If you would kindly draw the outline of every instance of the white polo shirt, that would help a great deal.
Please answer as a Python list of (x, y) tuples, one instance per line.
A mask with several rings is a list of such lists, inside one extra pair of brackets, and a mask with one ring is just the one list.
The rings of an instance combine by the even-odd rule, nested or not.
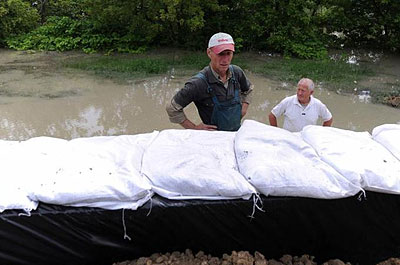
[(309, 125), (316, 125), (320, 116), (323, 122), (330, 120), (332, 118), (332, 114), (322, 102), (312, 96), (310, 97), (310, 101), (306, 107), (302, 106), (297, 99), (297, 95), (292, 95), (294, 96), (287, 97), (274, 107), (271, 112), (277, 117), (284, 115), (284, 121), (283, 128), (292, 132), (296, 132), (301, 131), (304, 126)]

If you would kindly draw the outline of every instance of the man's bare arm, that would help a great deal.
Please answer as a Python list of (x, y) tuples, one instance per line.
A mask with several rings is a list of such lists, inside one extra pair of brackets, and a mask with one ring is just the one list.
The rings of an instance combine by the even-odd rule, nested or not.
[(248, 108), (249, 104), (249, 103), (244, 102), (243, 104), (242, 102), (241, 117), (242, 119), (247, 113)]
[(330, 119), (330, 120), (323, 122), (323, 126), (327, 126), (330, 127), (333, 122), (333, 118)]
[(269, 115), (269, 122), (271, 126), (275, 126), (276, 127), (278, 126), (277, 121), (277, 119), (273, 113), (271, 112)]

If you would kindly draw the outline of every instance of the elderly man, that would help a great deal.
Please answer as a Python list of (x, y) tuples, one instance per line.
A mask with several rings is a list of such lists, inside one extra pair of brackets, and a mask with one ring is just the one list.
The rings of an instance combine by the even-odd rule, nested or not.
[[(210, 38), (207, 51), (207, 54), (210, 59), (210, 64), (189, 80), (182, 89), (178, 91), (166, 107), (170, 121), (174, 123), (178, 123), (183, 127), (189, 129), (214, 130), (234, 131), (239, 130), (241, 119), (246, 113), (250, 101), (250, 94), (252, 90), (252, 85), (247, 78), (241, 68), (235, 65), (231, 65), (231, 61), (235, 50), (233, 38), (228, 34), (224, 33), (216, 33)], [(202, 122), (196, 125), (187, 118), (183, 110), (191, 101), (195, 104)]]
[(287, 97), (274, 107), (269, 115), (269, 121), (271, 126), (278, 126), (277, 121), (277, 117), (284, 115), (284, 121), (283, 128), (292, 132), (297, 132), (307, 125), (313, 125), (317, 124), (318, 119), (321, 118), (323, 122), (323, 126), (331, 126), (333, 120), (332, 115), (326, 106), (319, 100), (313, 97), (312, 95), (314, 91), (314, 84), (312, 80), (307, 78), (303, 78), (298, 82), (297, 89), (297, 95)]

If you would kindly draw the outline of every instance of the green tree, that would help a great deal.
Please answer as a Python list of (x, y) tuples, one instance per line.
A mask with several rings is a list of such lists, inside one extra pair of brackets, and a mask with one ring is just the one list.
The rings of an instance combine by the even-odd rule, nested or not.
[(160, 0), (158, 3), (160, 8), (158, 12), (157, 21), (160, 25), (160, 35), (158, 39), (161, 44), (173, 44), (176, 46), (180, 46), (185, 45), (192, 40), (192, 34), (201, 30), (204, 26), (204, 5), (203, 3), (208, 1), (196, 0)]
[(246, 0), (230, 1), (226, 0), (224, 1), (219, 1), (220, 7), (216, 14), (211, 14), (211, 17), (207, 17), (207, 27), (230, 32), (240, 43), (243, 48), (249, 48), (259, 50), (272, 50), (284, 53), (288, 55), (309, 58), (322, 57), (326, 55), (325, 39), (321, 25), (322, 22), (320, 18), (321, 1), (287, 0)]
[[(9, 39), (10, 47), (21, 49), (29, 48), (50, 49), (82, 49), (89, 52), (99, 50), (126, 52), (139, 52), (149, 47), (169, 46), (193, 49), (204, 49), (210, 36), (219, 31), (228, 32), (234, 37), (238, 51), (246, 49), (274, 51), (301, 58), (325, 58), (329, 48), (350, 47), (376, 47), (395, 50), (400, 46), (400, 1), (395, 0), (221, 0), (47, 0), (0, 0), (0, 42)], [(37, 29), (40, 14), (40, 25)]]
[(93, 25), (94, 32), (112, 36), (120, 40), (118, 46), (122, 47), (131, 48), (145, 47), (158, 35), (160, 25), (155, 23), (158, 15), (157, 5), (153, 1), (137, 0), (95, 0), (86, 2), (86, 9), (88, 18)]
[(30, 0), (32, 6), (36, 7), (41, 18), (41, 23), (44, 23), (48, 17), (54, 16), (63, 17), (78, 18), (82, 18), (85, 14), (85, 4), (86, 0)]
[(0, 2), (0, 46), (4, 46), (5, 42), (5, 39), (12, 35), (21, 34), (29, 31), (37, 27), (39, 20), (39, 16), (35, 8), (32, 7), (29, 2), (22, 0), (4, 0)]
[(369, 48), (374, 48), (396, 50), (400, 47), (400, 2), (396, 0), (353, 0), (349, 1), (339, 0), (331, 0), (330, 3), (332, 13), (330, 17), (330, 32), (339, 32), (343, 34), (343, 38), (341, 40), (342, 44), (348, 47)]

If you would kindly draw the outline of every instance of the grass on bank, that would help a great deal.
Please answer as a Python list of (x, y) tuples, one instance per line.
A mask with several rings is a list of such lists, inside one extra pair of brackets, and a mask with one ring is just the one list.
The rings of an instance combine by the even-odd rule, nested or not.
[[(174, 69), (175, 73), (179, 75), (193, 74), (200, 70), (210, 62), (205, 53), (195, 52), (175, 52), (170, 54), (166, 53), (153, 53), (138, 55), (122, 56), (116, 55), (75, 58), (70, 61), (65, 63), (65, 66), (87, 71), (91, 71), (99, 75), (106, 77), (123, 78), (125, 75), (134, 78), (138, 76), (144, 76), (164, 74)], [(234, 56), (233, 63), (238, 65), (245, 69), (254, 73), (260, 74), (272, 79), (286, 82), (295, 83), (302, 77), (308, 76), (317, 82), (329, 83), (330, 85), (340, 84), (344, 87), (367, 76), (374, 74), (370, 69), (360, 66), (350, 65), (343, 61), (323, 60), (308, 60), (279, 58), (275, 57), (268, 58), (256, 56), (257, 54), (240, 53)]]
[[(363, 87), (360, 86), (360, 81), (372, 76), (376, 75), (373, 69), (363, 65), (350, 64), (346, 62), (347, 58), (337, 59), (314, 60), (290, 59), (277, 56), (268, 56), (256, 53), (237, 53), (232, 62), (251, 72), (262, 75), (270, 79), (289, 83), (294, 85), (302, 77), (308, 77), (312, 79), (317, 83), (322, 83), (325, 88), (340, 93), (353, 93), (355, 88), (359, 90), (370, 90), (375, 102), (385, 103), (387, 96), (400, 96), (400, 89), (393, 91), (390, 88), (377, 90), (373, 88)], [(92, 72), (97, 75), (108, 78), (113, 78), (119, 80), (142, 78), (148, 76), (164, 74), (173, 71), (175, 75), (192, 75), (196, 73), (209, 63), (209, 59), (204, 52), (172, 51), (154, 51), (136, 55), (106, 55), (84, 56), (65, 62), (64, 66)]]

